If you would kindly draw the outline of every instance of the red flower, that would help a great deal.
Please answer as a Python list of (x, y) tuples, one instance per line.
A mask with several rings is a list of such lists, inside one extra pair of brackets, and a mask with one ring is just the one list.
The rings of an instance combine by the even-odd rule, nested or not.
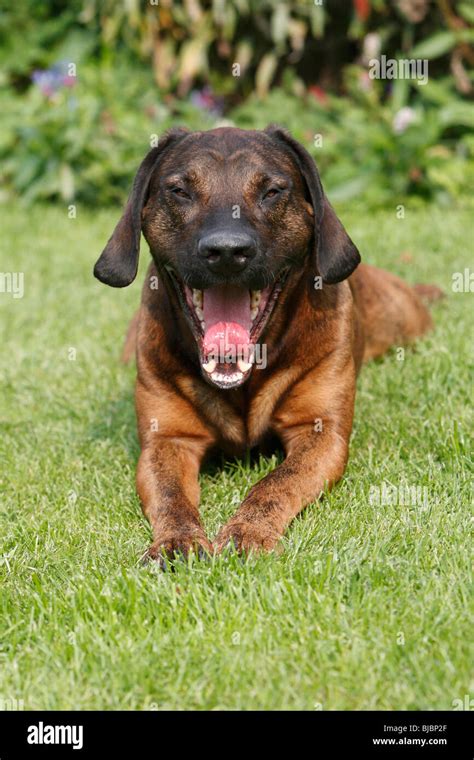
[(353, 0), (353, 2), (356, 14), (361, 21), (366, 21), (370, 14), (371, 9), (370, 4), (370, 0)]
[(327, 104), (328, 99), (326, 94), (324, 90), (320, 86), (316, 85), (312, 85), (308, 88), (308, 92), (318, 101), (323, 105)]

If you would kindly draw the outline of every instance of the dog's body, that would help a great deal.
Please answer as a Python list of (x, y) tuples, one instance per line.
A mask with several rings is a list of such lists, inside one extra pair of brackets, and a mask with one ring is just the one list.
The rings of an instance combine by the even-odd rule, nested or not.
[[(354, 407), (356, 376), (362, 362), (422, 335), (431, 325), (431, 318), (421, 299), (434, 300), (440, 292), (431, 286), (411, 287), (387, 272), (359, 263), (359, 254), (325, 198), (312, 158), (289, 135), (276, 127), (261, 133), (226, 128), (197, 134), (172, 132), (153, 156), (151, 152), (141, 166), (127, 208), (95, 269), (98, 278), (115, 286), (127, 285), (136, 274), (140, 220), (153, 257), (143, 290), (141, 309), (129, 332), (125, 354), (136, 344), (137, 370), (136, 402), (141, 452), (136, 483), (144, 509), (155, 535), (148, 556), (155, 559), (192, 549), (219, 550), (232, 541), (239, 550), (272, 549), (293, 517), (341, 477), (347, 462)], [(199, 470), (204, 457), (217, 448), (232, 457), (277, 437), (287, 456), (275, 470), (253, 487), (233, 518), (220, 531), (212, 547), (199, 520)], [(248, 354), (257, 345), (265, 346), (265, 363), (253, 366)]]

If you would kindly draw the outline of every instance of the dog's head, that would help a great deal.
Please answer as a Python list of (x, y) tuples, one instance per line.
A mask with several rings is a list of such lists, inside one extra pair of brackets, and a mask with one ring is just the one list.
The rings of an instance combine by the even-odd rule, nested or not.
[(140, 234), (142, 230), (158, 269), (171, 280), (197, 343), (204, 378), (218, 387), (231, 388), (242, 384), (251, 371), (253, 350), (270, 318), (289, 271), (303, 266), (308, 256), (314, 256), (314, 271), (326, 283), (337, 283), (351, 274), (360, 261), (359, 254), (324, 195), (316, 165), (307, 151), (282, 128), (271, 126), (261, 132), (227, 128), (195, 133), (179, 129), (168, 132), (157, 147), (150, 151), (139, 168), (123, 215), (95, 266), (94, 274), (100, 281), (120, 288), (131, 283), (137, 274)]

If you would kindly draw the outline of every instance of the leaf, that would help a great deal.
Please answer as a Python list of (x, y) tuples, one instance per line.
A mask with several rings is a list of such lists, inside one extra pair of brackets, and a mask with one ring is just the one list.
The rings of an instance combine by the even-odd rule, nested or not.
[(278, 45), (284, 42), (288, 32), (289, 10), (288, 6), (284, 3), (278, 3), (272, 15), (271, 22), (271, 34), (273, 42)]
[(253, 48), (251, 44), (248, 40), (242, 40), (237, 46), (235, 54), (235, 62), (239, 63), (242, 73), (245, 73), (252, 59)]
[(320, 38), (324, 35), (325, 19), (325, 13), (324, 8), (320, 5), (315, 5), (311, 11), (311, 29), (313, 34), (316, 38)]
[(288, 23), (288, 32), (292, 49), (298, 51), (302, 51), (304, 48), (305, 39), (307, 31), (307, 24), (303, 21), (294, 19), (290, 19)]
[(422, 99), (441, 106), (452, 102), (453, 96), (451, 88), (448, 84), (438, 81), (433, 78), (430, 78), (426, 85), (419, 88), (419, 94)]
[(465, 102), (460, 102), (458, 103), (451, 103), (442, 108), (439, 112), (439, 119), (441, 124), (445, 127), (462, 125), (474, 129), (474, 104)]
[(329, 194), (332, 201), (340, 202), (355, 198), (362, 194), (368, 187), (371, 181), (371, 174), (365, 174), (346, 181), (339, 185), (331, 188)]
[(457, 40), (457, 35), (451, 31), (445, 31), (434, 34), (426, 40), (424, 40), (417, 44), (411, 51), (410, 58), (433, 59), (446, 54), (453, 48)]
[(470, 23), (474, 24), (474, 6), (469, 3), (464, 2), (459, 4), (458, 9), (461, 16)]
[(14, 181), (15, 186), (20, 192), (25, 191), (32, 182), (41, 172), (43, 168), (42, 164), (43, 164), (42, 160), (36, 155), (30, 155), (23, 156), (21, 161), (19, 162)]
[(171, 85), (173, 73), (176, 67), (176, 59), (173, 39), (168, 38), (166, 39), (161, 39), (157, 37), (154, 42), (153, 59), (153, 69), (156, 81), (159, 87), (165, 90), (169, 89)]
[(200, 39), (193, 39), (184, 43), (181, 48), (180, 53), (179, 80), (186, 85), (191, 84), (195, 77), (200, 74), (205, 70), (207, 62), (206, 53), (206, 44), (204, 40)]
[(256, 92), (260, 97), (265, 96), (269, 89), (277, 67), (278, 60), (276, 55), (272, 53), (267, 53), (262, 59), (256, 71), (255, 82)]
[(68, 201), (73, 199), (75, 194), (74, 174), (69, 164), (61, 163), (59, 171), (59, 179), (60, 193), (63, 200)]
[(407, 104), (409, 91), (409, 80), (405, 78), (401, 77), (393, 81), (392, 98), (392, 108), (395, 113), (399, 111), (403, 107)]

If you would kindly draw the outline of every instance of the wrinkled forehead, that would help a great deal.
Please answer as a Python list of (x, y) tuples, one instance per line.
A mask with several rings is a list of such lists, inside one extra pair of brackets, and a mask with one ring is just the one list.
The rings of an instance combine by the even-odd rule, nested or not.
[(173, 146), (166, 153), (160, 165), (159, 177), (185, 177), (190, 181), (202, 183), (208, 186), (217, 186), (236, 189), (252, 182), (281, 177), (289, 179), (296, 184), (302, 184), (300, 173), (294, 157), (288, 149), (264, 133), (253, 131), (246, 131), (233, 128), (222, 128), (207, 132), (190, 134)]

